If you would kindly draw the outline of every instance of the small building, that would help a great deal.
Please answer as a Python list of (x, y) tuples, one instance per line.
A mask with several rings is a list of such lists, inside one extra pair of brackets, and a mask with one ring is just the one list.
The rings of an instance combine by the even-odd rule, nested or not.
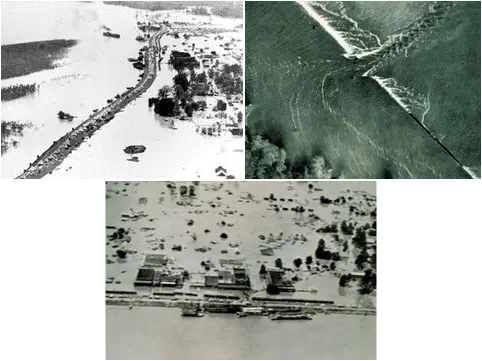
[(166, 274), (161, 277), (160, 282), (161, 287), (182, 287), (183, 282), (181, 274)]
[(213, 271), (205, 275), (205, 287), (218, 287), (219, 283), (219, 277), (217, 273)]
[(285, 271), (280, 269), (269, 269), (267, 275), (267, 277), (268, 283), (273, 284), (277, 284), (281, 282), (285, 273)]
[(144, 267), (161, 267), (166, 266), (168, 262), (168, 258), (166, 255), (162, 254), (147, 254), (144, 259), (143, 264)]
[(218, 279), (223, 281), (232, 280), (234, 276), (232, 271), (227, 269), (222, 269), (218, 271)]
[(351, 277), (356, 278), (360, 278), (364, 276), (365, 274), (365, 272), (350, 272)]
[(136, 279), (134, 283), (135, 286), (152, 286), (154, 278), (155, 271), (153, 269), (149, 268), (140, 268), (137, 275)]
[(268, 256), (272, 256), (274, 255), (274, 251), (273, 248), (269, 247), (264, 248), (260, 249), (260, 251), (261, 255)]
[(220, 259), (219, 262), (221, 267), (226, 268), (232, 268), (236, 266), (238, 267), (242, 267), (243, 266), (243, 262), (242, 260), (234, 259)]
[(283, 292), (294, 292), (295, 288), (292, 281), (289, 279), (285, 277), (285, 271), (280, 269), (269, 269), (267, 273), (267, 279), (268, 285), (271, 284), (277, 286), (280, 291)]

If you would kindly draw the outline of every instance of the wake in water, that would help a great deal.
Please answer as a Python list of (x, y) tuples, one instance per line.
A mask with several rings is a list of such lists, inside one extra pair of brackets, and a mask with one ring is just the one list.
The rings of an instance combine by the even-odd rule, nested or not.
[[(428, 34), (438, 27), (443, 20), (446, 13), (454, 6), (454, 2), (435, 2), (430, 5), (428, 11), (405, 27), (397, 34), (391, 34), (383, 44), (375, 34), (360, 28), (358, 23), (347, 15), (343, 2), (305, 2), (297, 0), (298, 4), (333, 37), (344, 50), (346, 58), (357, 60), (357, 70), (365, 70), (362, 76), (372, 78), (437, 142), (442, 146), (443, 150), (473, 178), (480, 178), (480, 170), (473, 169), (463, 166), (460, 162), (446, 146), (430, 132), (426, 125), (426, 117), (430, 111), (430, 92), (423, 94), (401, 84), (394, 78), (385, 78), (377, 75), (377, 70), (390, 59), (401, 54), (408, 58), (408, 50), (418, 43), (423, 43), (424, 35)], [(322, 98), (323, 106), (333, 114), (334, 112), (326, 101), (325, 92), (325, 80), (333, 73), (329, 73), (322, 80)]]

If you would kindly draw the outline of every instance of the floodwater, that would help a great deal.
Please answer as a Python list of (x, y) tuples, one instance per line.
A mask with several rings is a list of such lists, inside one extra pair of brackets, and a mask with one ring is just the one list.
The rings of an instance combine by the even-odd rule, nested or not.
[[(357, 2), (313, 2), (315, 8), (309, 13), (296, 2), (246, 2), (246, 95), (253, 108), (247, 121), (254, 134), (261, 134), (286, 150), (288, 158), (292, 161), (314, 154), (322, 154), (334, 170), (334, 174), (343, 178), (463, 178), (480, 177), (480, 2), (440, 2), (442, 10), (432, 10), (433, 2)], [(451, 151), (463, 167), (456, 163), (413, 117), (417, 118), (432, 134)], [(359, 56), (361, 60), (347, 59), (346, 55)]]
[[(109, 123), (103, 127), (91, 138), (87, 140), (54, 171), (48, 178), (81, 178), (87, 175), (93, 178), (138, 179), (161, 178), (165, 179), (186, 180), (199, 178), (204, 180), (217, 178), (214, 171), (220, 165), (227, 169), (228, 173), (238, 178), (244, 178), (244, 137), (234, 136), (229, 132), (223, 132), (221, 136), (215, 137), (199, 135), (195, 130), (197, 125), (211, 125), (218, 118), (206, 119), (206, 114), (196, 113), (193, 121), (176, 121), (174, 130), (170, 126), (170, 119), (161, 117), (148, 107), (148, 98), (156, 97), (159, 89), (165, 85), (172, 85), (172, 80), (177, 72), (164, 60), (152, 86), (142, 95), (131, 103)], [(188, 43), (219, 50), (219, 45), (227, 40), (214, 40), (215, 34), (207, 37), (191, 37)], [(172, 36), (162, 36), (160, 46), (168, 46), (166, 57), (170, 50), (191, 50), (182, 46), (183, 38), (176, 39)], [(136, 144), (146, 145), (146, 152), (137, 155), (139, 162), (126, 161), (131, 157), (122, 152), (124, 148)], [(226, 99), (224, 95), (215, 97), (205, 97), (209, 109), (203, 113), (209, 114), (217, 99)], [(228, 113), (234, 115), (241, 110), (241, 104), (234, 104), (228, 108)], [(222, 33), (228, 39), (241, 37), (242, 33)], [(85, 162), (85, 159), (95, 159), (100, 154), (102, 155), (97, 163)]]
[[(242, 259), (247, 266), (253, 288), (258, 291), (261, 296), (265, 295), (264, 284), (258, 274), (261, 264), (273, 268), (276, 258), (281, 258), (286, 267), (291, 267), (295, 258), (299, 257), (304, 261), (309, 254), (313, 256), (319, 239), (324, 238), (327, 249), (346, 257), (336, 265), (341, 274), (356, 271), (354, 261), (358, 253), (351, 245), (345, 255), (342, 251), (344, 239), (350, 241), (351, 237), (340, 234), (340, 241), (335, 242), (330, 234), (320, 234), (315, 231), (325, 225), (344, 220), (361, 225), (372, 224), (375, 219), (369, 213), (376, 207), (376, 191), (374, 182), (311, 182), (317, 190), (308, 190), (308, 182), (201, 182), (196, 188), (196, 198), (187, 199), (178, 195), (179, 187), (183, 184), (188, 185), (193, 183), (176, 182), (178, 189), (172, 193), (167, 182), (106, 182), (106, 226), (129, 229), (131, 238), (129, 249), (136, 252), (124, 260), (116, 258), (116, 249), (122, 241), (106, 239), (106, 277), (112, 277), (116, 280), (106, 286), (110, 290), (133, 291), (136, 274), (146, 253), (162, 253), (168, 255), (173, 265), (183, 267), (193, 275), (205, 272), (200, 263), (208, 258), (216, 264), (222, 258)], [(338, 304), (353, 305), (376, 305), (376, 296), (361, 298), (354, 289), (346, 290), (338, 288), (339, 278), (329, 272), (313, 275), (303, 265), (296, 288), (301, 292), (295, 292), (292, 297), (331, 300)], [(345, 205), (320, 205), (320, 195), (334, 199), (340, 196), (353, 198)], [(148, 216), (134, 221), (123, 216), (143, 211)], [(366, 215), (349, 214), (350, 204), (366, 211)], [(260, 248), (272, 247), (275, 253), (271, 256), (260, 255)], [(295, 213), (290, 208), (301, 205), (308, 211), (303, 214)], [(172, 251), (172, 247), (177, 244), (184, 246), (182, 252)], [(272, 192), (278, 200), (274, 202), (264, 200)], [(274, 211), (273, 204), (288, 208), (279, 212)], [(275, 238), (282, 234), (277, 241), (269, 241), (270, 232)], [(316, 294), (302, 292), (310, 289), (319, 290)], [(309, 214), (316, 214), (320, 220), (313, 220)], [(219, 237), (223, 232), (229, 236), (226, 240)], [(202, 247), (208, 248), (206, 252), (195, 251)], [(297, 236), (306, 236), (307, 241), (301, 241)], [(106, 235), (112, 234), (112, 229), (106, 229)], [(366, 202), (365, 195), (375, 200)], [(140, 198), (146, 198), (146, 203), (139, 203)], [(193, 220), (193, 225), (187, 225), (187, 220)], [(159, 248), (162, 242), (164, 249)]]
[(114, 306), (106, 306), (106, 359), (329, 359), (333, 360), (364, 359), (376, 359), (376, 316), (334, 315), (318, 315), (311, 321), (273, 321), (264, 317), (254, 317), (238, 318), (233, 315), (215, 315), (209, 314), (202, 318), (181, 318), (178, 308), (136, 307), (130, 310), (126, 307)]
[[(345, 237), (340, 234), (341, 242), (334, 242), (332, 235), (315, 233), (318, 227), (343, 220), (363, 225), (375, 221), (370, 215), (355, 215), (349, 213), (350, 204), (368, 213), (376, 207), (376, 183), (347, 181), (310, 182), (201, 182), (195, 186), (196, 197), (183, 197), (179, 195), (179, 187), (193, 182), (106, 182), (106, 226), (129, 229), (130, 240), (127, 259), (118, 259), (114, 253), (121, 241), (106, 239), (106, 277), (113, 279), (106, 286), (106, 290), (127, 291), (135, 290), (140, 294), (149, 294), (152, 289), (134, 287), (134, 281), (145, 254), (166, 254), (172, 266), (184, 268), (190, 272), (191, 280), (184, 283), (183, 291), (194, 292), (189, 283), (201, 279), (206, 270), (199, 264), (208, 259), (216, 266), (221, 258), (243, 260), (249, 273), (252, 286), (258, 295), (265, 295), (264, 284), (258, 273), (261, 263), (273, 268), (276, 257), (281, 258), (285, 267), (290, 267), (294, 258), (312, 255), (320, 238), (325, 239), (325, 246), (332, 251), (339, 251)], [(181, 318), (178, 308), (134, 307), (106, 306), (107, 359), (376, 359), (376, 316), (332, 315), (318, 315), (311, 321), (284, 321), (276, 322), (260, 317), (237, 318), (233, 315), (209, 314), (202, 318)], [(330, 272), (311, 274), (304, 265), (295, 274), (300, 278), (293, 297), (331, 300), (338, 304), (353, 305), (370, 303), (376, 307), (376, 295), (360, 299), (355, 290), (341, 290), (338, 285), (339, 279)], [(354, 270), (355, 249), (350, 245), (346, 260), (337, 262), (337, 271), (344, 273)], [(350, 200), (344, 205), (320, 205), (320, 195), (333, 199), (342, 196)], [(274, 256), (262, 256), (259, 250), (261, 245), (274, 247)], [(307, 213), (299, 214), (287, 209), (301, 205), (307, 209)], [(146, 216), (137, 220), (127, 219), (125, 215), (138, 214), (142, 211)], [(281, 231), (284, 235), (276, 242), (269, 242), (269, 233), (278, 236)], [(273, 211), (273, 204), (289, 208), (278, 212)], [(182, 252), (176, 252), (171, 249), (174, 244), (182, 245)], [(271, 194), (278, 200), (272, 202), (263, 199)], [(208, 248), (207, 252), (201, 253), (194, 250), (200, 247)], [(304, 235), (308, 241), (299, 241), (295, 235)], [(314, 222), (309, 214), (316, 214), (320, 219)], [(228, 235), (227, 239), (219, 238), (222, 231)], [(308, 289), (317, 289), (317, 293), (302, 292)], [(114, 231), (110, 228), (105, 231), (107, 236)], [(195, 290), (201, 297), (204, 290)], [(178, 188), (167, 188), (174, 183)], [(227, 290), (221, 293), (237, 294)], [(161, 242), (166, 248), (159, 249)], [(264, 234), (266, 241), (259, 239)]]
[[(20, 77), (2, 80), (2, 86), (35, 83), (39, 84), (39, 90), (33, 95), (2, 103), (2, 120), (8, 121), (31, 122), (34, 127), (24, 132), (17, 148), (9, 149), (2, 157), (2, 178), (12, 178), (18, 176), (36, 157), (44, 151), (57, 139), (87, 118), (93, 109), (104, 107), (107, 99), (112, 98), (137, 82), (138, 73), (126, 59), (136, 54), (141, 45), (134, 39), (138, 34), (135, 20), (136, 14), (135, 10), (122, 7), (105, 5), (99, 2), (84, 3), (78, 2), (2, 2), (2, 44), (48, 40), (62, 38), (79, 40), (78, 44), (70, 49), (67, 55), (61, 62), (62, 66), (52, 70), (47, 70)], [(122, 35), (120, 39), (103, 37), (103, 25)], [(77, 117), (71, 122), (60, 121), (56, 114), (61, 110)], [(32, 24), (25, 26), (25, 19), (34, 20)]]
[[(26, 130), (18, 145), (2, 155), (2, 178), (12, 178), (18, 176), (32, 161), (56, 140), (88, 117), (94, 109), (100, 109), (111, 99), (137, 83), (140, 72), (132, 67), (127, 58), (136, 56), (142, 44), (134, 39), (138, 34), (136, 19), (144, 20), (146, 12), (125, 7), (106, 5), (100, 2), (31, 2), (2, 2), (2, 44), (6, 44), (63, 38), (80, 40), (78, 44), (70, 49), (58, 68), (2, 81), (2, 86), (33, 83), (39, 84), (39, 89), (35, 94), (15, 100), (2, 103), (2, 121), (33, 122), (33, 127)], [(173, 130), (147, 107), (147, 99), (157, 94), (157, 90), (164, 85), (172, 85), (173, 70), (164, 64), (151, 88), (75, 151), (48, 177), (57, 178), (140, 178), (191, 179), (195, 177), (214, 177), (214, 168), (221, 164), (236, 177), (244, 177), (244, 145), (242, 140), (228, 135), (214, 139), (195, 134), (195, 124), (176, 124), (177, 130)], [(148, 148), (137, 163), (128, 161), (122, 149), (132, 144), (143, 144)], [(243, 21), (211, 17), (213, 26), (220, 28), (227, 24), (233, 27)], [(120, 39), (107, 38), (102, 35), (104, 25), (121, 35)], [(61, 110), (77, 117), (71, 122), (57, 120), (57, 113)], [(171, 14), (169, 21), (183, 21), (189, 18), (183, 13), (178, 15)], [(175, 39), (163, 37), (161, 43), (172, 43)], [(32, 19), (32, 23), (25, 28), (25, 19)], [(189, 16), (190, 21), (198, 22), (203, 20)]]

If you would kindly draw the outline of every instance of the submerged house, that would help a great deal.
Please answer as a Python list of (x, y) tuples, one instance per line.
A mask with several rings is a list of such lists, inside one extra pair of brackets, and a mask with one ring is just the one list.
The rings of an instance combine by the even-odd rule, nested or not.
[(215, 170), (216, 175), (220, 177), (226, 177), (227, 173), (227, 171), (224, 167), (220, 166), (218, 166)]
[(159, 267), (166, 266), (168, 263), (168, 258), (166, 255), (162, 254), (148, 254), (144, 257), (143, 266), (146, 267)]
[(174, 50), (171, 53), (169, 61), (174, 67), (176, 69), (199, 67), (200, 63), (197, 61), (195, 57), (191, 56), (191, 54), (187, 52), (182, 52)]
[(134, 283), (135, 286), (152, 286), (154, 278), (154, 274), (155, 272), (153, 269), (149, 268), (140, 268), (137, 275), (136, 279)]
[(220, 260), (220, 268), (212, 271), (205, 275), (205, 287), (208, 287), (221, 289), (240, 290), (251, 290), (250, 280), (246, 269), (243, 264), (243, 261), (239, 260)]
[(268, 285), (273, 285), (277, 286), (280, 291), (283, 292), (294, 292), (295, 288), (292, 281), (289, 279), (285, 277), (285, 271), (281, 269), (268, 269), (267, 275), (267, 279)]

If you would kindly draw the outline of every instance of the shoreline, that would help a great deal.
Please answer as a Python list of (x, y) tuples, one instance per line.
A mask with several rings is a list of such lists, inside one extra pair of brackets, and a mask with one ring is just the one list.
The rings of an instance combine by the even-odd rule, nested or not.
[[(363, 308), (352, 306), (328, 305), (307, 305), (302, 301), (289, 304), (274, 300), (270, 302), (266, 301), (250, 302), (249, 307), (260, 307), (277, 311), (289, 310), (295, 308), (301, 308), (305, 312), (310, 312), (328, 314), (334, 313), (336, 314), (357, 315), (376, 316), (376, 309), (372, 308)], [(106, 306), (151, 307), (181, 308), (189, 305), (195, 302), (203, 306), (208, 305), (214, 305), (223, 307), (228, 305), (232, 306), (248, 307), (247, 302), (236, 302), (210, 301), (195, 299), (197, 300), (180, 300), (164, 299), (142, 298), (134, 298), (118, 297), (116, 298), (106, 298)], [(231, 312), (220, 312), (223, 313), (233, 313)]]
[(91, 137), (95, 132), (114, 118), (115, 114), (123, 110), (126, 106), (149, 88), (155, 80), (157, 71), (156, 54), (160, 48), (159, 39), (169, 31), (166, 28), (153, 35), (149, 41), (149, 46), (145, 53), (146, 63), (142, 77), (135, 87), (123, 93), (120, 97), (92, 115), (86, 120), (56, 141), (43, 153), (37, 157), (35, 161), (30, 164), (16, 179), (39, 179), (52, 172), (63, 162), (72, 151), (79, 147), (86, 139)]

